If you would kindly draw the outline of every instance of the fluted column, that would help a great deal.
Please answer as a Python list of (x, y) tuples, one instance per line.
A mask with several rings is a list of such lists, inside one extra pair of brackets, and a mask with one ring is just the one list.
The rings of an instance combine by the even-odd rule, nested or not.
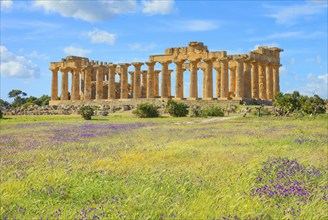
[(221, 67), (217, 67), (215, 68), (216, 74), (216, 98), (219, 98), (220, 97), (221, 89)]
[(91, 100), (91, 81), (92, 67), (90, 66), (84, 68), (84, 75), (85, 73), (84, 80), (84, 100)]
[(249, 60), (245, 60), (244, 63), (244, 97), (247, 98), (251, 98), (251, 64)]
[(109, 64), (108, 66), (109, 70), (108, 85), (108, 99), (114, 99), (116, 98), (115, 89), (116, 91), (115, 79), (116, 65), (114, 64)]
[(127, 99), (128, 97), (128, 67), (131, 65), (127, 63), (122, 63), (120, 64), (119, 64), (122, 69), (121, 72), (121, 91), (120, 98), (123, 99)]
[(189, 65), (190, 71), (190, 97), (189, 99), (193, 100), (197, 100), (198, 98), (198, 87), (197, 76), (198, 66), (199, 59), (195, 60), (190, 60), (190, 67)]
[(235, 96), (236, 88), (236, 66), (232, 66), (230, 69), (230, 76), (229, 85), (230, 83), (229, 88), (229, 92)]
[(259, 63), (259, 99), (264, 100), (268, 99), (267, 98), (266, 93), (266, 70), (265, 63)]
[(164, 62), (160, 62), (162, 66), (162, 70), (161, 85), (161, 98), (168, 98), (168, 65), (172, 62), (170, 61), (166, 61)]
[(272, 100), (273, 98), (273, 71), (272, 66), (269, 62), (266, 66), (266, 90), (267, 98), (268, 100)]
[(251, 78), (252, 94), (252, 98), (255, 99), (259, 99), (259, 74), (258, 63), (257, 61), (253, 61), (251, 64), (252, 67), (251, 72)]
[(235, 59), (236, 63), (236, 93), (235, 98), (238, 99), (242, 99), (244, 96), (244, 87), (243, 70), (243, 59)]
[(84, 100), (84, 94), (85, 78), (85, 69), (83, 69), (85, 68), (81, 69), (81, 73), (80, 88), (80, 100)]
[(182, 66), (185, 61), (186, 60), (180, 60), (182, 61), (177, 61), (175, 62), (176, 66), (176, 75), (175, 94), (175, 98), (178, 99), (183, 99), (183, 88), (184, 90), (183, 83), (183, 74), (184, 70), (183, 70)]
[(142, 81), (141, 90), (141, 97), (146, 98), (147, 90), (147, 75), (148, 71), (144, 70), (145, 71), (141, 71), (141, 77)]
[(148, 67), (147, 83), (147, 87), (146, 98), (153, 98), (154, 96), (154, 74), (155, 74), (154, 70), (155, 62), (146, 62), (146, 64)]
[(279, 65), (273, 65), (273, 96), (277, 95), (275, 94), (279, 92), (280, 92), (279, 81)]
[(168, 97), (171, 97), (172, 93), (171, 95), (171, 77), (173, 70), (168, 70), (167, 79), (167, 83), (168, 93)]
[(204, 59), (205, 67), (205, 97), (203, 94), (203, 99), (208, 100), (214, 99), (213, 98), (213, 59)]
[(144, 64), (139, 62), (135, 62), (131, 64), (133, 65), (135, 69), (134, 73), (134, 77), (133, 94), (133, 98), (136, 99), (141, 98), (141, 89), (140, 80), (141, 66)]
[(103, 98), (103, 64), (101, 61), (100, 64), (97, 68), (96, 79), (96, 100), (104, 99)]
[(79, 100), (80, 82), (78, 81), (80, 81), (79, 77), (80, 77), (79, 71), (81, 70), (78, 69), (74, 69), (70, 72), (72, 72), (72, 78), (71, 95), (71, 100)]
[(68, 72), (71, 70), (68, 68), (61, 68), (60, 70), (62, 73), (61, 90), (61, 100), (68, 100)]
[(134, 97), (133, 92), (134, 88), (133, 90), (134, 86), (134, 71), (130, 71), (128, 72), (130, 76), (130, 89), (129, 91), (131, 94), (132, 99)]
[(159, 73), (161, 72), (160, 70), (156, 70), (155, 72), (154, 70), (154, 93), (153, 91), (154, 97), (158, 97), (159, 95)]
[(226, 59), (222, 59), (221, 62), (221, 85), (220, 100), (227, 100), (228, 98), (228, 92), (229, 94), (228, 85), (228, 60)]
[(57, 100), (58, 98), (58, 68), (54, 69), (50, 69), (52, 72), (52, 77), (51, 92), (51, 100), (54, 101), (52, 100)]

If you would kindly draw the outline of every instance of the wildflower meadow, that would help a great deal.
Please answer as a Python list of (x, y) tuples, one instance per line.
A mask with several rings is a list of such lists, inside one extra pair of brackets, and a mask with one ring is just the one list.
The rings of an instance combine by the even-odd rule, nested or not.
[(174, 219), (328, 219), (328, 180), (327, 115), (301, 118), (267, 116), (263, 117), (250, 116), (245, 118), (234, 115), (213, 120), (197, 118), (136, 118), (129, 114), (125, 115), (96, 116), (86, 122), (79, 116), (8, 116), (1, 121), (0, 150), (1, 154), (0, 211), (0, 219)]

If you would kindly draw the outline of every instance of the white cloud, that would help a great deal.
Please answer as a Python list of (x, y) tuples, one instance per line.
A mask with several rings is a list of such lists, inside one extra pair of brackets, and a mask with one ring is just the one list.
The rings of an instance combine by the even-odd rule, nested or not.
[(40, 71), (39, 67), (30, 60), (22, 56), (18, 56), (11, 52), (4, 46), (0, 46), (1, 57), (0, 70), (2, 76), (17, 78), (38, 78), (40, 75)]
[(152, 15), (155, 14), (168, 14), (174, 11), (174, 1), (172, 0), (143, 0), (141, 1), (142, 5), (142, 11), (143, 13)]
[(91, 41), (93, 43), (103, 44), (102, 43), (113, 45), (114, 44), (116, 40), (116, 36), (115, 34), (100, 30), (96, 29), (94, 29), (94, 30), (87, 33), (87, 35)]
[(304, 4), (293, 5), (289, 6), (280, 6), (264, 5), (264, 7), (270, 9), (268, 10), (272, 10), (272, 13), (271, 13), (266, 16), (274, 18), (278, 24), (289, 25), (293, 25), (300, 22), (301, 20), (305, 20), (313, 16), (318, 14), (325, 13), (327, 9), (327, 2), (323, 1), (309, 1)]
[(157, 45), (153, 43), (147, 44), (135, 43), (130, 45), (129, 45), (131, 49), (131, 50), (138, 51), (148, 51), (153, 50), (156, 46)]
[(304, 60), (307, 62), (315, 62), (319, 64), (321, 63), (321, 58), (318, 54), (315, 58), (308, 58)]
[(292, 58), (291, 59), (289, 62), (290, 65), (295, 65), (296, 63), (296, 59), (294, 57)]
[(13, 5), (13, 1), (11, 0), (1, 0), (0, 3), (1, 12), (2, 11), (6, 11), (11, 9)]
[(314, 75), (311, 73), (309, 73), (307, 77), (307, 84), (299, 90), (300, 92), (309, 96), (313, 96), (315, 94), (319, 95), (322, 98), (328, 98), (328, 74), (320, 75)]
[(64, 52), (68, 55), (78, 56), (82, 56), (82, 57), (86, 55), (92, 51), (90, 50), (84, 49), (72, 46), (68, 46), (70, 47), (66, 47), (64, 48)]
[(41, 60), (50, 60), (49, 56), (45, 55), (46, 54), (41, 54), (36, 51), (32, 51), (31, 53), (27, 54), (27, 57)]
[(319, 37), (324, 35), (324, 32), (319, 32), (305, 33), (301, 31), (296, 31), (294, 32), (286, 32), (276, 33), (261, 37), (251, 38), (250, 37), (249, 41), (261, 41), (279, 39), (286, 39), (290, 38), (295, 39), (311, 39)]
[(135, 11), (136, 7), (136, 0), (112, 0), (108, 1), (102, 0), (87, 1), (69, 0), (71, 1), (64, 0), (50, 1), (38, 0), (34, 0), (34, 6), (41, 8), (50, 13), (58, 13), (65, 17), (71, 17), (82, 20), (90, 22), (104, 21), (109, 19), (113, 16), (117, 14), (125, 13), (129, 13)]

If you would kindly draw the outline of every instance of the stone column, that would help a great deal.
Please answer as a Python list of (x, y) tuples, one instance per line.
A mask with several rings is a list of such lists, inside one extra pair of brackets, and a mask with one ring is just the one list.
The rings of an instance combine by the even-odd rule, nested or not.
[(115, 77), (116, 69), (116, 65), (114, 64), (109, 64), (108, 66), (109, 70), (108, 85), (108, 99), (114, 99), (116, 98), (115, 89), (116, 91)]
[(52, 100), (57, 100), (58, 98), (58, 68), (54, 69), (50, 69), (52, 72), (52, 78), (51, 93), (51, 100), (54, 101)]
[(205, 70), (206, 72), (205, 68), (200, 68), (202, 71), (202, 98), (203, 100), (205, 96), (206, 86), (206, 77)]
[(147, 87), (146, 98), (154, 98), (154, 73), (155, 75), (154, 70), (155, 62), (146, 62), (146, 64), (148, 67), (147, 83)]
[(145, 70), (141, 72), (142, 85), (141, 86), (141, 96), (142, 98), (146, 98), (147, 88), (147, 73), (149, 73)]
[(195, 60), (191, 60), (189, 61), (190, 65), (189, 67), (190, 69), (190, 100), (197, 100), (198, 98), (198, 85), (197, 78), (198, 65), (199, 59)]
[(134, 71), (130, 71), (128, 72), (130, 76), (130, 88), (132, 89), (128, 90), (132, 93), (131, 94), (132, 99), (134, 96), (133, 95), (134, 81)]
[(235, 59), (236, 63), (236, 88), (235, 99), (241, 100), (244, 96), (244, 87), (243, 70), (243, 59)]
[(251, 95), (251, 64), (249, 60), (245, 60), (244, 63), (244, 96), (245, 98), (249, 98), (253, 97)]
[(228, 60), (226, 59), (222, 59), (221, 62), (221, 87), (220, 96), (220, 100), (227, 100), (228, 98), (228, 92), (229, 94), (228, 85)]
[(276, 93), (280, 92), (279, 83), (279, 67), (281, 66), (277, 65), (273, 65), (273, 98), (276, 94)]
[(84, 100), (84, 94), (85, 78), (85, 69), (81, 69), (81, 75), (80, 86), (81, 84), (80, 91), (80, 100)]
[(144, 64), (140, 62), (135, 62), (131, 64), (133, 65), (135, 69), (134, 73), (134, 77), (133, 94), (133, 98), (136, 99), (141, 98), (141, 89), (140, 80), (141, 66)]
[(80, 76), (79, 72), (80, 70), (75, 68), (71, 71), (72, 73), (72, 78), (71, 95), (71, 100), (79, 100), (80, 96), (79, 98), (80, 86), (80, 81), (79, 76)]
[(213, 59), (204, 59), (205, 67), (205, 97), (203, 94), (203, 99), (206, 100), (212, 100), (213, 98)]
[(61, 90), (61, 100), (68, 100), (68, 72), (71, 70), (68, 68), (61, 68), (60, 70), (62, 73)]
[(176, 67), (176, 72), (175, 95), (175, 99), (183, 99), (183, 88), (184, 90), (183, 83), (183, 74), (184, 70), (183, 70), (182, 66), (185, 61), (186, 60), (175, 61)]
[(161, 98), (168, 98), (168, 65), (172, 62), (170, 61), (166, 61), (164, 62), (160, 62), (162, 66), (162, 70), (161, 85)]
[(266, 66), (266, 90), (267, 98), (268, 100), (272, 100), (273, 98), (273, 71), (272, 66), (269, 62)]
[(252, 67), (251, 72), (251, 79), (252, 93), (251, 95), (253, 99), (259, 99), (259, 76), (258, 63), (257, 61), (253, 61), (251, 64)]
[(167, 73), (167, 86), (168, 92), (167, 93), (169, 98), (170, 98), (172, 94), (171, 93), (171, 75), (173, 71), (174, 70), (168, 70)]
[(233, 96), (235, 96), (236, 88), (236, 66), (232, 66), (230, 69), (230, 77), (229, 84), (230, 84), (229, 88), (229, 92), (233, 94)]
[(101, 61), (100, 64), (97, 68), (96, 79), (96, 100), (104, 99), (103, 98), (103, 64)]
[(156, 70), (155, 72), (154, 70), (154, 94), (153, 92), (154, 96), (154, 97), (158, 97), (159, 95), (159, 73), (161, 72), (160, 70)]
[(128, 71), (128, 67), (131, 65), (127, 63), (122, 63), (120, 64), (119, 64), (122, 69), (121, 74), (121, 94), (120, 98), (123, 99), (127, 99), (128, 97), (128, 75), (127, 77)]
[(221, 67), (217, 67), (215, 68), (216, 72), (216, 97), (218, 98), (220, 97), (221, 87)]
[(84, 68), (85, 77), (84, 78), (84, 100), (91, 100), (91, 82), (92, 74), (91, 76), (92, 72), (92, 66), (87, 66), (89, 67)]
[(268, 99), (267, 98), (266, 93), (266, 72), (265, 63), (259, 63), (259, 99), (264, 100)]

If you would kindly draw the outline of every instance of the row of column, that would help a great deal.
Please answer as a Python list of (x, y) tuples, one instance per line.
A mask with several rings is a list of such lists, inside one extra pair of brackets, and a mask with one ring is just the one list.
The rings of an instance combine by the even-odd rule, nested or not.
[[(232, 67), (228, 67), (229, 59), (221, 59), (219, 67), (214, 67), (216, 71), (216, 97), (222, 100), (229, 99), (232, 95), (235, 99), (250, 98), (265, 100), (272, 100), (275, 93), (279, 92), (279, 65), (274, 65), (262, 62), (239, 59), (234, 59), (236, 65)], [(135, 69), (131, 74), (132, 98), (151, 98), (158, 97), (159, 89), (159, 73), (162, 72), (161, 83), (161, 98), (168, 98), (171, 94), (171, 71), (167, 68), (171, 61), (161, 62), (162, 67), (161, 71), (154, 70), (155, 62), (145, 62), (149, 70), (141, 72), (142, 63), (137, 62), (132, 64)], [(72, 72), (71, 95), (71, 100), (91, 100), (91, 96), (92, 66), (88, 66), (81, 69), (59, 68), (52, 70), (52, 85), (51, 100), (57, 100), (58, 94), (58, 70), (62, 72), (61, 91), (61, 100), (68, 100), (68, 72)], [(203, 100), (213, 99), (213, 66), (214, 59), (205, 59), (203, 73)], [(195, 60), (189, 60), (190, 82), (190, 95), (189, 99), (194, 100), (198, 99), (198, 64), (201, 60), (197, 59)], [(183, 78), (184, 70), (183, 65), (185, 60), (176, 61), (175, 88), (175, 98), (180, 99), (184, 98), (184, 87)], [(121, 67), (120, 78), (120, 99), (128, 99), (128, 68), (131, 64), (122, 63), (118, 65)], [(108, 64), (108, 99), (116, 99), (115, 77), (117, 64)], [(99, 100), (103, 99), (104, 77), (104, 67), (102, 63), (97, 67), (96, 78), (96, 94), (95, 99)], [(81, 89), (80, 86), (80, 71), (81, 73)], [(230, 71), (230, 80), (229, 77), (229, 69)]]

